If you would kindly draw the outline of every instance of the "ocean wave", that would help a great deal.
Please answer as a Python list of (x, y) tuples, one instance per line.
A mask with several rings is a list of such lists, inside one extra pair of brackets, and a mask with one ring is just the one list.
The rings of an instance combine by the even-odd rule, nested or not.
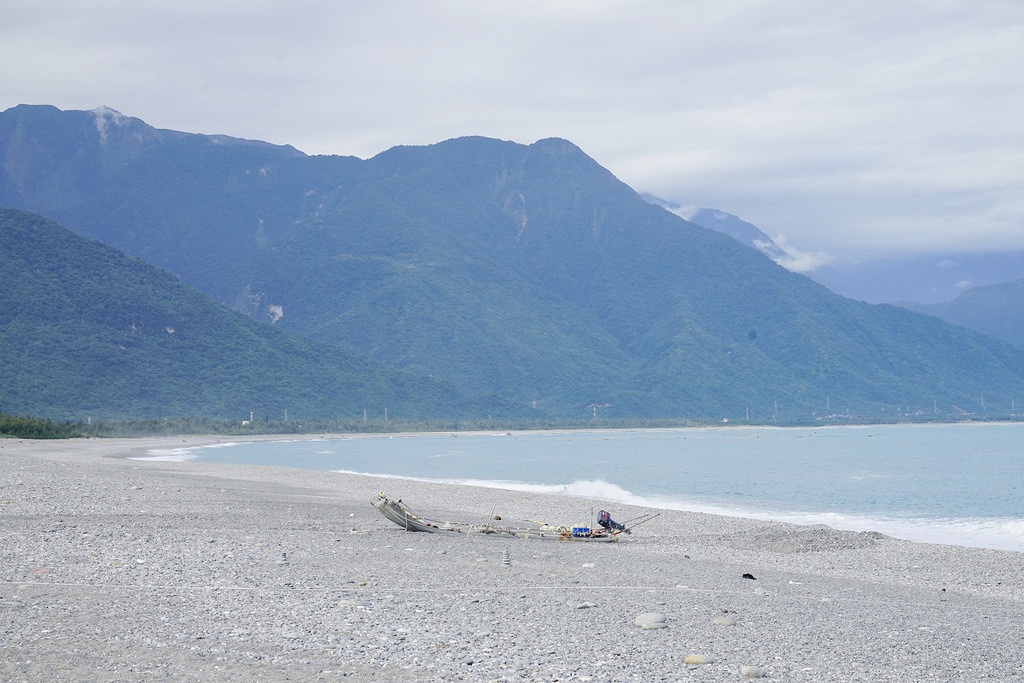
[(562, 484), (540, 484), (515, 481), (456, 478), (429, 478), (334, 470), (339, 473), (446, 484), (470, 486), (536, 493), (574, 496), (655, 509), (686, 511), (804, 525), (822, 524), (836, 529), (852, 531), (874, 531), (904, 540), (1001, 550), (1024, 551), (1024, 518), (954, 518), (934, 519), (914, 517), (873, 517), (854, 514), (761, 508), (749, 506), (734, 506), (668, 497), (637, 495), (618, 485), (601, 479), (576, 481)]
[(184, 462), (198, 459), (202, 456), (197, 451), (204, 449), (212, 449), (232, 447), (239, 445), (239, 442), (221, 442), (223, 443), (207, 444), (196, 446), (191, 446), (168, 449), (149, 449), (146, 456), (134, 456), (129, 459), (153, 461), (169, 461)]
[(581, 480), (566, 484), (542, 484), (508, 480), (492, 480), (461, 478), (445, 478), (415, 477), (343, 470), (331, 470), (338, 473), (432, 483), (500, 489), (533, 493), (569, 495), (637, 505), (646, 505), (645, 501), (619, 486), (602, 480)]
[(173, 449), (153, 449), (147, 450), (147, 455), (143, 456), (133, 456), (129, 458), (135, 460), (183, 462), (197, 459), (199, 456), (193, 452), (191, 448), (175, 448)]

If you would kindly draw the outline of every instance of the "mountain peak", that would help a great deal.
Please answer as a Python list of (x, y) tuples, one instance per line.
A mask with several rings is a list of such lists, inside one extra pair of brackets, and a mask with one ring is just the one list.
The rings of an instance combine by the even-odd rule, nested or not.
[(96, 129), (100, 137), (101, 144), (106, 144), (108, 130), (113, 127), (118, 128), (124, 127), (130, 123), (132, 119), (116, 110), (105, 105), (102, 105), (88, 112), (94, 116)]
[(556, 137), (538, 139), (532, 146), (543, 149), (549, 149), (559, 151), (584, 153), (579, 147), (567, 139)]

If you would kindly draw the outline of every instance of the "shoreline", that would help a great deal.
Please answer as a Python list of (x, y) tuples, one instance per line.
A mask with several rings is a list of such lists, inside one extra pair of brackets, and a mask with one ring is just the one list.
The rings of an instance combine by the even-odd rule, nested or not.
[[(876, 534), (669, 510), (612, 545), (406, 533), (371, 508), (370, 501), (382, 489), (431, 519), (465, 519), (490, 513), (570, 524), (586, 519), (597, 500), (279, 467), (129, 459), (152, 449), (218, 443), (219, 437), (163, 438), (43, 442), (12, 439), (0, 442), (0, 618), (0, 678), (87, 680), (397, 680), (709, 680), (749, 678), (758, 672), (773, 680), (966, 680), (1024, 678), (1024, 647), (1018, 633), (1024, 618), (1024, 579), (1020, 553), (911, 542)], [(665, 628), (637, 626), (640, 615), (663, 614)], [(628, 518), (643, 510), (620, 504), (610, 510), (615, 518)]]
[[(839, 530), (854, 531), (876, 531), (904, 540), (1024, 553), (1024, 546), (1019, 530), (1024, 524), (1024, 519), (1009, 517), (975, 517), (947, 518), (880, 516), (854, 512), (814, 511), (773, 507), (739, 506), (718, 503), (642, 497), (619, 488), (616, 482), (600, 482), (609, 484), (622, 496), (599, 498), (608, 504), (625, 504), (648, 507), (653, 509), (692, 512), (763, 521), (775, 521), (807, 526), (823, 524)], [(653, 428), (641, 430), (573, 430), (549, 432), (532, 430), (513, 432), (479, 430), (461, 433), (439, 432), (379, 434), (316, 434), (295, 436), (267, 435), (240, 438), (212, 437), (213, 443), (177, 444), (164, 455), (145, 456), (137, 454), (128, 457), (156, 461), (199, 460), (174, 454), (177, 449), (215, 448), (250, 443), (284, 443), (320, 441), (435, 437), (441, 439), (457, 436), (511, 436), (626, 433), (647, 432), (658, 434), (694, 430), (690, 428), (672, 429)], [(442, 478), (377, 473), (373, 471), (330, 469), (338, 473), (431, 483), (472, 486), (496, 489), (590, 498), (598, 497), (598, 492), (575, 486), (586, 482), (565, 482), (546, 484), (530, 484), (501, 480)], [(780, 427), (771, 429), (788, 430), (792, 427)]]

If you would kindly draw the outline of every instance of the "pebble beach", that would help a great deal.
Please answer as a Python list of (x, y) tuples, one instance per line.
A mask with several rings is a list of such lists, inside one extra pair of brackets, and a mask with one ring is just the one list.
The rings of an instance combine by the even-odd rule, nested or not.
[(539, 520), (569, 525), (588, 524), (602, 508), (621, 521), (652, 510), (580, 498), (287, 468), (143, 460), (148, 451), (215, 443), (215, 438), (0, 440), (0, 681), (726, 681), (730, 680), (821, 681), (1024, 680), (1024, 553), (902, 541), (882, 535), (668, 510), (611, 544), (404, 532), (369, 504), (382, 490), (425, 517), (443, 520)]

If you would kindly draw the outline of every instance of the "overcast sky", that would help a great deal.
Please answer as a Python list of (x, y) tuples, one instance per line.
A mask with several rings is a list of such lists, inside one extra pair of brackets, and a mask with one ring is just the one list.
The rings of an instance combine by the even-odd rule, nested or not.
[(622, 0), (478, 0), (353, 2), (338, 0), (4, 0), (0, 10), (0, 110), (25, 102), (80, 110), (106, 105), (161, 128), (251, 138), (292, 145), (307, 153), (371, 156), (397, 144), (428, 144), (471, 133), (526, 143), (548, 137), (566, 137), (632, 187), (680, 204), (722, 209), (750, 221), (797, 253), (842, 259), (870, 252), (1024, 250), (1024, 6), (1022, 0)]

